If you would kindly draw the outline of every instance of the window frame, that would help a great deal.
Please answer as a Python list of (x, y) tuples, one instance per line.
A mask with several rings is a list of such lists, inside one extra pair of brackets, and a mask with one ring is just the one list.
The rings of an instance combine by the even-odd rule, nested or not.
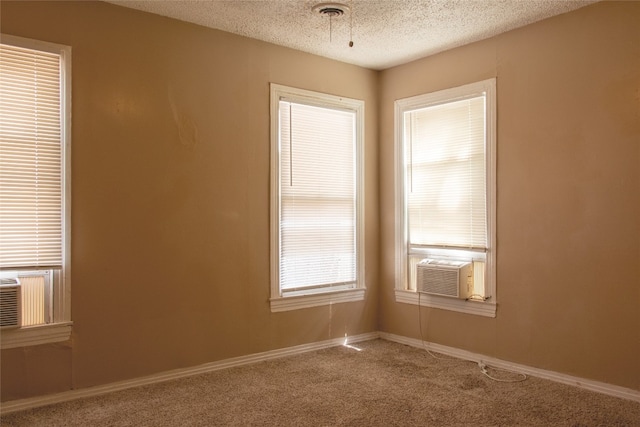
[[(54, 278), (53, 282), (51, 300), (52, 311), (51, 315), (52, 319), (51, 323), (17, 328), (1, 329), (1, 349), (30, 346), (69, 340), (72, 331), (71, 308), (71, 243), (70, 239), (71, 235), (71, 106), (72, 50), (70, 46), (4, 34), (0, 34), (0, 43), (35, 50), (53, 53), (60, 55), (61, 72), (60, 85), (61, 127), (61, 171), (62, 205), (63, 209), (62, 218), (62, 266), (61, 270), (53, 269), (48, 269)], [(4, 269), (4, 272), (17, 270)]]
[[(270, 268), (271, 272), (270, 283), (270, 307), (272, 312), (279, 312), (338, 303), (363, 300), (365, 291), (364, 242), (364, 101), (355, 99), (332, 95), (270, 83), (270, 166)], [(326, 108), (354, 111), (355, 115), (355, 134), (356, 220), (356, 284), (354, 288), (333, 290), (328, 288), (301, 290), (286, 296), (282, 294), (280, 287), (280, 181), (279, 104), (281, 100)]]
[[(496, 297), (496, 137), (497, 110), (496, 105), (496, 77), (485, 80), (447, 89), (396, 100), (394, 104), (395, 150), (394, 164), (395, 168), (395, 293), (396, 302), (412, 304), (460, 312), (488, 317), (495, 317), (497, 304)], [(457, 299), (451, 297), (427, 294), (420, 294), (414, 290), (410, 290), (408, 284), (408, 237), (405, 168), (404, 113), (415, 110), (457, 101), (484, 94), (486, 100), (485, 133), (487, 240), (487, 247), (485, 263), (485, 295), (489, 298), (484, 301)]]

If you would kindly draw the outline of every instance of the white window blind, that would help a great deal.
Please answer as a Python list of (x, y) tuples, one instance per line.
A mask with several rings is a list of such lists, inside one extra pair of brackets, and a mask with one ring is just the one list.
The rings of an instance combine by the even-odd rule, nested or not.
[(422, 108), (404, 113), (404, 133), (407, 143), (405, 151), (407, 196), (408, 230), (409, 245), (435, 247), (487, 249), (485, 129), (485, 96), (478, 96), (467, 99)]
[(62, 226), (63, 214), (63, 190), (61, 96), (61, 55), (3, 44), (0, 47), (0, 268), (62, 268), (63, 236)]
[(357, 278), (356, 219), (356, 173), (355, 112), (351, 111), (308, 105), (281, 100), (279, 104), (280, 186), (280, 288), (282, 292), (302, 289), (336, 287), (355, 287)]

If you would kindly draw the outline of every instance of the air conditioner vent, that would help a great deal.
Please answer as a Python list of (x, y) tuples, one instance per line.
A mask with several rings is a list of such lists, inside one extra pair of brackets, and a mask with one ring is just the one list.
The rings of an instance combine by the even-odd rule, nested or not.
[(473, 266), (472, 262), (430, 259), (424, 259), (417, 264), (417, 270), (416, 274), (417, 282), (416, 287), (418, 292), (444, 296), (465, 299), (470, 297), (473, 292)]
[(10, 278), (0, 279), (0, 328), (12, 328), (19, 327), (21, 324), (21, 294), (20, 283), (18, 279)]

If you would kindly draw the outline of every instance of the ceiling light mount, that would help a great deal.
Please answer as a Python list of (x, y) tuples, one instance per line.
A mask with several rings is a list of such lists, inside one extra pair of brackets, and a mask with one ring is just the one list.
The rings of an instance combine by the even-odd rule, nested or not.
[[(312, 7), (312, 11), (321, 15), (322, 16), (329, 16), (329, 36), (330, 43), (332, 40), (332, 18), (339, 17), (345, 14), (345, 11), (351, 12), (350, 8), (348, 5), (341, 3), (331, 3), (319, 3)], [(353, 20), (352, 13), (349, 13), (350, 20), (349, 27), (350, 39), (349, 43), (349, 47), (353, 47), (352, 34)]]
[(320, 3), (313, 6), (312, 10), (317, 13), (324, 16), (328, 16), (331, 18), (338, 17), (344, 15), (345, 11), (349, 11), (349, 6), (345, 4), (341, 3), (334, 3), (328, 2), (330, 3)]

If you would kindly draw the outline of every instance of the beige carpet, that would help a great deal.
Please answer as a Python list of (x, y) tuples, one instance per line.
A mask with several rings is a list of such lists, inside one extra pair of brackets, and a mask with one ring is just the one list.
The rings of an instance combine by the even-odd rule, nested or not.
[[(339, 347), (211, 373), (86, 399), (63, 403), (4, 416), (1, 421), (2, 426), (311, 426), (628, 426), (640, 426), (640, 403), (616, 398), (536, 378), (514, 383), (495, 382), (483, 375), (476, 364), (454, 359), (436, 360), (423, 350), (381, 340), (353, 344), (359, 349)], [(517, 375), (489, 370), (498, 378), (517, 379)]]

